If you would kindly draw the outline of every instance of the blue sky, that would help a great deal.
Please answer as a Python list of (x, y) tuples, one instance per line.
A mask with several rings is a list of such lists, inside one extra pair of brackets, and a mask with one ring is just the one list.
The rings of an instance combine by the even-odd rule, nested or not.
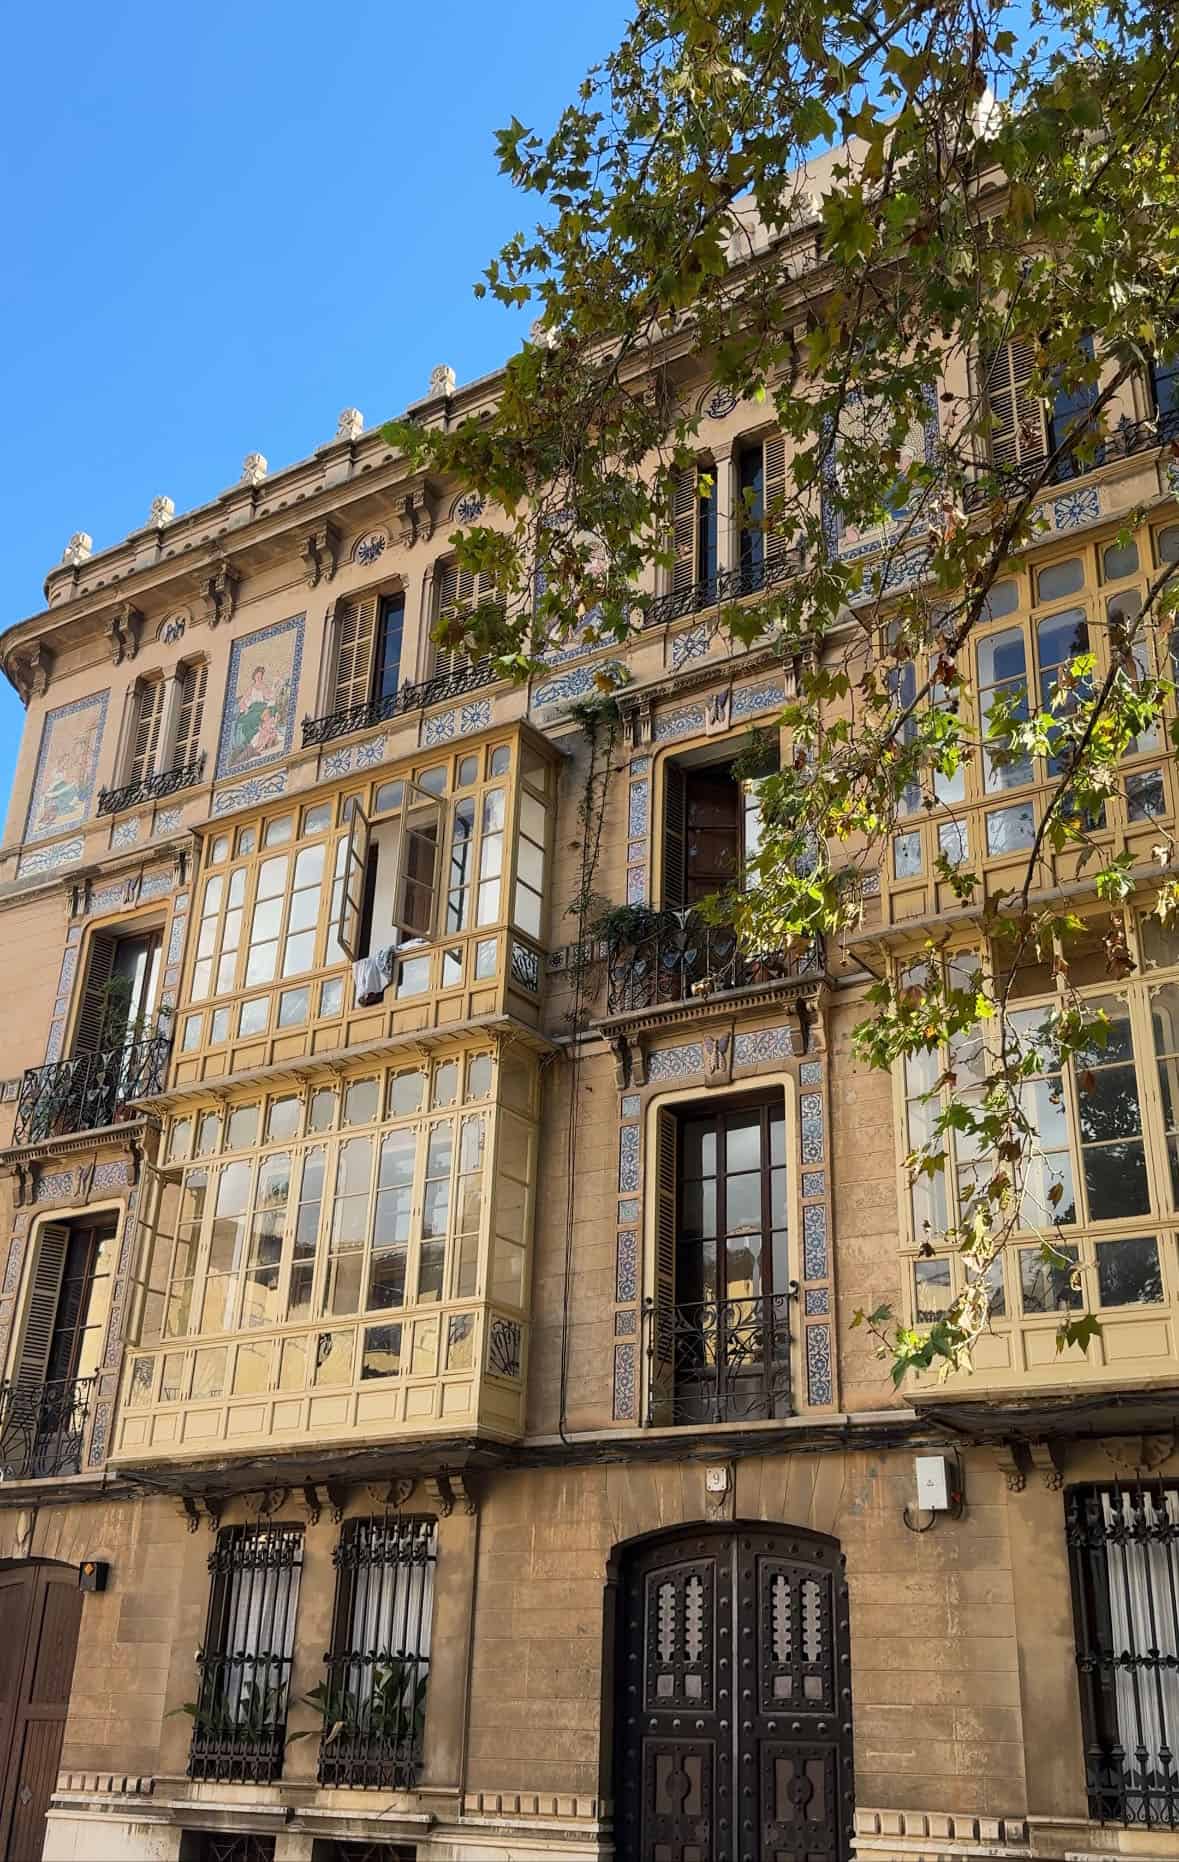
[[(137, 1), (99, 10), (70, 1), (11, 14), (0, 91), (0, 190), (5, 226), (5, 280), (0, 297), (0, 403), (5, 415), (0, 562), (0, 626), (41, 607), (43, 578), (74, 530), (87, 530), (101, 549), (145, 522), (153, 496), (167, 494), (181, 511), (234, 483), (246, 452), (261, 450), (274, 470), (332, 437), (339, 409), (354, 404), (372, 426), (425, 392), (431, 367), (445, 361), (463, 381), (490, 370), (516, 345), (528, 322), (474, 299), (471, 287), (487, 259), (531, 212), (498, 173), (492, 132), (515, 115), (547, 129), (587, 68), (611, 48), (630, 9), (619, 0), (586, 0), (574, 7), (524, 0), (357, 3), (329, 10), (304, 0), (164, 9)], [(0, 796), (7, 798), (24, 713), (0, 677)]]

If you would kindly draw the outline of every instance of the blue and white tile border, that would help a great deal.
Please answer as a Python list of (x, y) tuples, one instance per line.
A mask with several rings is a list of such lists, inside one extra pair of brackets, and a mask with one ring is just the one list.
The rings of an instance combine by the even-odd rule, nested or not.
[(630, 764), (627, 803), (628, 838), (627, 849), (626, 902), (630, 904), (647, 904), (650, 897), (650, 874), (649, 851), (652, 806), (651, 789), (651, 760), (646, 754), (633, 756)]
[(212, 815), (218, 817), (255, 804), (280, 797), (286, 791), (288, 771), (280, 770), (266, 777), (253, 779), (219, 791), (213, 796)]
[[(641, 1196), (641, 1094), (628, 1090), (620, 1095), (617, 1227), (616, 1232), (614, 1337), (637, 1338), (640, 1289), (638, 1225)], [(613, 1421), (635, 1423), (638, 1419), (637, 1344), (615, 1344), (613, 1371)]]
[(798, 1125), (802, 1191), (801, 1278), (801, 1324), (804, 1338), (805, 1399), (809, 1407), (832, 1406), (835, 1400), (831, 1311), (833, 1304), (833, 1256), (829, 1193), (831, 1164), (827, 1152), (828, 1123), (825, 1104), (825, 1065), (820, 1058), (803, 1059), (798, 1068)]
[(40, 873), (52, 871), (64, 865), (81, 862), (84, 851), (84, 839), (80, 836), (54, 845), (21, 855), (17, 870), (17, 878), (26, 878)]

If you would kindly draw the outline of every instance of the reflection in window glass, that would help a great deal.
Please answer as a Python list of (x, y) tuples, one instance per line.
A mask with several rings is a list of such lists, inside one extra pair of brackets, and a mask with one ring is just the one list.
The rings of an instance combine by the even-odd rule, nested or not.
[(1079, 1309), (1084, 1302), (1080, 1285), (1076, 1283), (1077, 1248), (1071, 1245), (1063, 1247), (1027, 1247), (1019, 1250), (1022, 1301), (1025, 1314), (1052, 1314)]
[(368, 1327), (365, 1331), (361, 1370), (362, 1380), (396, 1376), (400, 1374), (402, 1329), (400, 1323)]
[[(982, 1283), (986, 1291), (988, 1316), (991, 1320), (1006, 1316), (1005, 1286), (1002, 1255), (999, 1255), (989, 1264), (982, 1277)], [(967, 1280), (969, 1285), (976, 1284), (977, 1277), (967, 1269)]]
[(370, 1123), (376, 1119), (378, 1113), (379, 1095), (377, 1079), (372, 1077), (349, 1083), (345, 1090), (343, 1122), (347, 1127)]
[(1106, 580), (1119, 579), (1137, 572), (1139, 565), (1137, 544), (1132, 539), (1124, 545), (1116, 542), (1107, 546), (1103, 553), (1103, 572)]
[(1035, 827), (1033, 806), (1029, 801), (989, 813), (986, 818), (987, 848), (990, 855), (998, 856), (1030, 849), (1034, 843)]
[(504, 817), (504, 791), (497, 789), (485, 792), (482, 804), (482, 825), (479, 858), (479, 880), (477, 898), (476, 924), (481, 926), (495, 922), (499, 915), (501, 874), (503, 866)]
[(317, 1239), (323, 1195), (325, 1168), (325, 1150), (318, 1146), (305, 1151), (302, 1161), (298, 1203), (296, 1210), (291, 1269), (288, 1295), (287, 1318), (293, 1321), (311, 1316)]
[(206, 1111), (199, 1115), (197, 1129), (196, 1156), (201, 1157), (210, 1155), (218, 1149), (220, 1130), (220, 1115), (214, 1111)]
[(1013, 578), (996, 582), (991, 588), (982, 605), (981, 616), (982, 620), (996, 620), (1015, 610), (1019, 603), (1018, 584)]
[(319, 1386), (331, 1386), (349, 1384), (352, 1380), (352, 1361), (355, 1333), (350, 1330), (319, 1333), (316, 1343), (316, 1355), (313, 1382)]
[(314, 1091), (311, 1097), (308, 1118), (308, 1130), (317, 1133), (331, 1129), (334, 1120), (335, 1094), (333, 1088), (321, 1088)]
[(491, 1054), (476, 1054), (469, 1056), (467, 1064), (467, 1100), (478, 1100), (487, 1097), (491, 1088), (493, 1060)]
[(429, 954), (399, 960), (396, 967), (395, 997), (400, 998), (422, 993), (429, 989), (431, 960)]
[(1157, 769), (1127, 776), (1125, 786), (1127, 813), (1130, 822), (1159, 818), (1167, 812), (1162, 771)]
[(261, 1160), (254, 1203), (242, 1314), (242, 1326), (253, 1328), (276, 1323), (278, 1319), (278, 1286), (286, 1210), (291, 1192), (291, 1165), (289, 1153), (271, 1153)]
[(390, 1080), (388, 1095), (388, 1116), (405, 1116), (421, 1110), (424, 1102), (425, 1074), (420, 1068), (395, 1073)]
[[(1035, 630), (1040, 671), (1040, 705), (1042, 710), (1058, 718), (1070, 715), (1076, 709), (1078, 702), (1092, 697), (1092, 680), (1087, 674), (1076, 686), (1070, 686), (1068, 669), (1073, 661), (1089, 652), (1088, 627), (1084, 609), (1072, 608), (1042, 619)], [(1049, 774), (1058, 775), (1064, 766), (1059, 754), (1047, 758)], [(1059, 739), (1059, 728), (1051, 728), (1053, 740)]]
[(510, 769), (511, 757), (511, 750), (510, 745), (497, 745), (492, 751), (489, 766), (491, 776), (496, 777), (506, 773)]
[(288, 1140), (298, 1134), (300, 1118), (300, 1102), (296, 1095), (292, 1095), (270, 1100), (267, 1119), (267, 1142)]
[(286, 855), (262, 861), (258, 874), (257, 892), (252, 918), (246, 964), (245, 983), (247, 987), (273, 980), (277, 965), (278, 943), (289, 864)]
[(461, 788), (468, 787), (476, 781), (478, 776), (478, 757), (474, 755), (467, 755), (459, 759), (456, 776), (456, 787)]
[(1037, 576), (1037, 592), (1039, 602), (1055, 601), (1080, 590), (1084, 584), (1084, 568), (1081, 558), (1072, 558), (1040, 569)]
[(1151, 1006), (1155, 1050), (1170, 1177), (1172, 1208), (1179, 1209), (1179, 985), (1168, 983), (1152, 993)]
[(244, 1001), (241, 1005), (239, 1013), (239, 1036), (249, 1036), (264, 1032), (267, 1026), (269, 1010), (269, 997), (263, 996)]
[(475, 979), (495, 978), (497, 969), (497, 952), (498, 940), (493, 938), (479, 941), (476, 946), (475, 959)]
[(239, 829), (237, 840), (237, 853), (239, 857), (251, 854), (257, 849), (257, 827), (252, 825)]
[(1154, 1237), (1096, 1242), (1099, 1305), (1109, 1307), (1161, 1302), (1164, 1297), (1157, 1242)]
[(404, 1304), (417, 1139), (413, 1128), (402, 1128), (387, 1134), (381, 1143), (367, 1295), (364, 1303), (367, 1310), (396, 1309)]
[(269, 820), (265, 825), (263, 843), (265, 847), (270, 847), (284, 845), (290, 841), (293, 830), (293, 817), (289, 814)]
[(325, 832), (332, 824), (332, 805), (326, 802), (308, 806), (304, 811), (302, 823), (302, 832), (305, 836)]
[[(1024, 630), (1017, 626), (992, 635), (980, 642), (978, 653), (981, 714), (988, 728), (991, 712), (1000, 701), (1015, 719), (1022, 721), (1028, 717), (1028, 703)], [(1025, 756), (1009, 757), (1002, 753), (1002, 739), (997, 739), (993, 748), (987, 750), (985, 784), (988, 792), (1001, 791), (1025, 784), (1032, 779), (1031, 759)]]
[(176, 1121), (171, 1128), (168, 1151), (169, 1161), (188, 1158), (192, 1138), (193, 1126), (192, 1118), (185, 1118)]
[(1097, 1039), (1073, 1057), (1073, 1072), (1089, 1217), (1093, 1221), (1143, 1213), (1150, 1207), (1139, 1098), (1127, 1006), (1113, 997), (1086, 1002), (1087, 1013), (1103, 1009), (1109, 1021), (1108, 1036), (1104, 1043)]
[(340, 977), (326, 979), (321, 986), (319, 1014), (325, 1017), (334, 1017), (342, 1013), (344, 998), (344, 980)]
[(446, 1370), (451, 1371), (473, 1368), (474, 1360), (474, 1315), (470, 1313), (453, 1314), (449, 1317), (447, 1331)]
[(1168, 527), (1157, 533), (1157, 541), (1159, 561), (1163, 566), (1179, 560), (1179, 525)]
[(913, 831), (895, 835), (893, 841), (895, 878), (900, 879), (917, 876), (921, 873), (922, 865), (921, 836), (919, 832)]
[(325, 844), (318, 842), (301, 849), (296, 857), (280, 974), (288, 978), (314, 965), (316, 931), (325, 858)]
[(226, 1136), (226, 1147), (230, 1150), (244, 1149), (253, 1145), (257, 1138), (259, 1106), (256, 1103), (235, 1108), (229, 1113)]
[(309, 1015), (310, 993), (307, 986), (285, 991), (279, 995), (278, 1027), (283, 1028), (299, 1026), (305, 1023)]
[(220, 1398), (224, 1390), (226, 1363), (226, 1351), (224, 1347), (218, 1347), (195, 1352), (192, 1388), (191, 1392), (193, 1400)]
[(932, 1323), (944, 1316), (952, 1301), (951, 1262), (946, 1256), (917, 1260), (914, 1264), (915, 1298), (915, 1318), (917, 1323)]
[(367, 1236), (372, 1148), (371, 1140), (365, 1138), (349, 1140), (341, 1148), (338, 1156), (330, 1235), (325, 1311), (340, 1314), (356, 1312), (359, 1306), (362, 1267)]
[(210, 1042), (215, 1045), (226, 1041), (229, 1037), (229, 1027), (230, 1011), (227, 1006), (213, 1011), (210, 1024)]
[(450, 1106), (456, 1103), (458, 1091), (459, 1065), (458, 1061), (446, 1061), (435, 1064), (433, 1072), (431, 1103), (435, 1109)]
[(450, 1208), (450, 1183), (453, 1147), (453, 1128), (450, 1120), (431, 1126), (428, 1141), (423, 1199), (422, 1236), (419, 1252), (417, 1298), (422, 1304), (442, 1298), (446, 1245)]
[[(925, 1099), (942, 1071), (936, 1054), (922, 1053), (906, 1057), (905, 1064), (907, 1131), (910, 1151), (918, 1152), (932, 1140), (935, 1120), (940, 1109), (938, 1098)], [(941, 1233), (947, 1227), (947, 1209), (944, 1171), (940, 1169), (932, 1176), (921, 1171), (910, 1185), (910, 1204), (914, 1239), (919, 1240), (931, 1233)]]
[(203, 1018), (200, 1014), (186, 1017), (183, 1028), (181, 1048), (183, 1052), (191, 1052), (200, 1046)]
[(379, 785), (374, 795), (374, 814), (381, 814), (393, 811), (401, 807), (404, 795), (404, 783), (399, 780)]
[(465, 929), (470, 921), (475, 823), (475, 797), (464, 797), (456, 803), (452, 815), (446, 915), (446, 932), (452, 933)]
[(546, 811), (544, 805), (525, 789), (521, 789), (518, 796), (517, 867), (513, 915), (513, 922), (529, 936), (539, 939), (542, 919), (546, 837)]
[(215, 836), (211, 844), (208, 859), (209, 865), (216, 865), (222, 863), (229, 855), (229, 837), (223, 834)]
[(964, 864), (968, 857), (968, 822), (951, 822), (939, 823), (938, 834), (939, 853), (952, 868)]

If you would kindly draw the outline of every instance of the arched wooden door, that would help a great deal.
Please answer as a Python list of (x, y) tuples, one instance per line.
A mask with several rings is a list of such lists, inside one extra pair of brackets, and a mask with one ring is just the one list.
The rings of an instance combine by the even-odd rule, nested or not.
[(43, 1852), (46, 1815), (56, 1781), (76, 1653), (82, 1601), (76, 1567), (24, 1561), (0, 1568), (0, 1862), (36, 1862)]
[(842, 1862), (850, 1855), (853, 1805), (850, 1668), (846, 1584), (837, 1541), (784, 1527), (739, 1525), (688, 1529), (641, 1539), (616, 1554), (617, 1626), (614, 1713), (614, 1787), (616, 1862)]

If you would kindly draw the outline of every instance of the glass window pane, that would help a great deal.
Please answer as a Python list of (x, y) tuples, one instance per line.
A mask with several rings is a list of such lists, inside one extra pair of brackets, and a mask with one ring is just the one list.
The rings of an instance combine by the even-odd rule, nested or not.
[(378, 1116), (378, 1082), (374, 1077), (349, 1083), (345, 1090), (343, 1123), (348, 1126), (370, 1123)]
[(264, 829), (263, 844), (268, 847), (286, 844), (290, 840), (293, 830), (293, 818), (290, 814), (274, 818), (267, 822)]
[(1107, 580), (1114, 580), (1136, 573), (1139, 566), (1137, 544), (1131, 539), (1127, 544), (1114, 543), (1107, 546), (1103, 553), (1103, 567), (1104, 575)]
[(1149, 1237), (1112, 1241), (1101, 1241), (1096, 1244), (1099, 1301), (1102, 1306), (1123, 1306), (1142, 1303), (1160, 1303), (1164, 1297), (1156, 1238)]
[(1084, 584), (1084, 570), (1082, 558), (1077, 557), (1051, 565), (1039, 571), (1037, 578), (1038, 601), (1044, 602), (1062, 598), (1081, 589)]
[(279, 998), (278, 1026), (282, 1028), (302, 1025), (307, 1019), (309, 1011), (309, 990), (305, 988), (283, 991)]
[(401, 1368), (402, 1330), (401, 1324), (372, 1326), (365, 1329), (361, 1369), (361, 1380), (398, 1376)]
[(1071, 1246), (1046, 1250), (1036, 1246), (1019, 1249), (1021, 1290), (1024, 1313), (1030, 1314), (1050, 1314), (1079, 1309), (1083, 1303), (1083, 1295), (1079, 1285), (1073, 1284), (1077, 1261), (1077, 1249)]
[(997, 856), (1030, 849), (1034, 842), (1035, 830), (1033, 806), (1028, 802), (989, 813), (986, 818), (987, 843), (988, 853)]
[(932, 1323), (944, 1316), (952, 1301), (951, 1263), (948, 1258), (937, 1257), (915, 1261), (914, 1266), (915, 1298), (915, 1319), (917, 1323)]

